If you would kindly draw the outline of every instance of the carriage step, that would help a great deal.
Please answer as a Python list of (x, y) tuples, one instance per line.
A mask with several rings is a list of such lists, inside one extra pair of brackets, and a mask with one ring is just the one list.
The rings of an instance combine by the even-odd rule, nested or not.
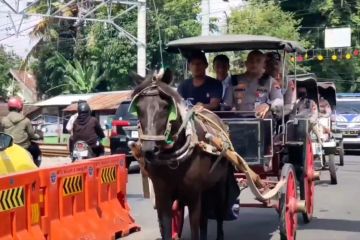
[(290, 141), (286, 142), (286, 145), (290, 146), (299, 147), (304, 145), (304, 142), (302, 141)]

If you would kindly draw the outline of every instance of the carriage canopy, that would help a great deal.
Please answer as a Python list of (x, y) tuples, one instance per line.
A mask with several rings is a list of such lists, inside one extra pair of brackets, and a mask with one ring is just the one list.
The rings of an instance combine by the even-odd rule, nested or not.
[(332, 82), (318, 82), (318, 89), (319, 95), (328, 101), (332, 109), (334, 109), (336, 106), (336, 87), (334, 83)]
[(316, 103), (319, 107), (319, 95), (318, 90), (317, 79), (315, 74), (310, 73), (308, 74), (302, 74), (296, 75), (296, 77), (293, 75), (289, 75), (288, 78), (290, 80), (295, 80), (296, 84), (296, 89), (300, 88), (301, 87), (305, 87), (307, 90), (307, 96), (310, 100), (311, 99), (316, 102)]
[(169, 52), (178, 53), (182, 53), (197, 50), (199, 51), (210, 52), (239, 51), (242, 50), (283, 50), (287, 52), (296, 52), (301, 53), (306, 50), (298, 43), (293, 41), (285, 40), (274, 37), (269, 36), (253, 35), (216, 35), (214, 36), (202, 36), (186, 38), (173, 41), (169, 42), (166, 49)]

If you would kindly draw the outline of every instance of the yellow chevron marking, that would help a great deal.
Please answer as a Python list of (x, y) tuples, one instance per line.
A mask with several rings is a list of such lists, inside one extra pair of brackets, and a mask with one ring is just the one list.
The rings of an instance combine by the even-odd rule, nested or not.
[(19, 188), (14, 188), (3, 190), (0, 191), (0, 212), (7, 211), (17, 208), (22, 207), (25, 205), (24, 192), (24, 187), (17, 187)]
[(39, 204), (37, 203), (33, 204), (31, 204), (31, 223), (34, 224), (38, 224), (40, 219), (40, 211)]
[(116, 175), (116, 166), (112, 167), (103, 168), (101, 172), (101, 180), (103, 184), (107, 184), (110, 183), (115, 182), (117, 178)]
[(63, 195), (66, 196), (77, 194), (81, 192), (83, 192), (83, 176), (81, 175), (77, 175), (75, 176), (70, 176), (65, 178), (63, 182)]

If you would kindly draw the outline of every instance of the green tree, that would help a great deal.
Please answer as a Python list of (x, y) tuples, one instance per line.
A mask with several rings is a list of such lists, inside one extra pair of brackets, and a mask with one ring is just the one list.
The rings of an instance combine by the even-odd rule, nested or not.
[(56, 56), (62, 65), (64, 76), (65, 83), (58, 86), (65, 86), (65, 93), (90, 93), (96, 91), (96, 88), (103, 79), (103, 74), (99, 74), (99, 68), (97, 64), (92, 62), (82, 65), (77, 59), (72, 62), (65, 59), (62, 55), (57, 53)]
[[(311, 43), (310, 49), (318, 49), (324, 47), (324, 31), (325, 27), (337, 27), (352, 26), (352, 45), (358, 49), (360, 46), (360, 2), (352, 0), (344, 0), (340, 1), (336, 0), (304, 0), (302, 1), (279, 1), (282, 10), (294, 13), (294, 17), (300, 21), (303, 27), (300, 30), (301, 36)], [(322, 62), (315, 61), (310, 61), (304, 64), (309, 66), (312, 72), (322, 79), (329, 79), (336, 82), (337, 87), (339, 91), (360, 91), (360, 85), (355, 82), (360, 82), (360, 63), (359, 59), (354, 57), (350, 60), (345, 60), (333, 61), (329, 59)]]
[[(137, 57), (135, 44), (129, 40), (110, 25), (102, 23), (91, 23), (87, 22), (86, 26), (81, 23), (77, 23), (77, 27), (74, 27), (74, 21), (59, 21), (57, 22), (49, 22), (35, 29), (39, 36), (45, 35), (51, 37), (43, 38), (41, 44), (34, 51), (32, 64), (40, 83), (42, 93), (46, 92), (46, 96), (56, 95), (65, 90), (61, 87), (57, 87), (61, 82), (66, 81), (63, 77), (62, 71), (56, 58), (52, 58), (55, 52), (58, 52), (71, 62), (79, 61), (83, 67), (90, 61), (97, 63), (99, 74), (104, 76), (104, 80), (95, 88), (100, 91), (126, 89), (131, 88), (133, 83), (129, 77), (129, 73), (136, 70)], [(178, 75), (182, 75), (183, 67), (183, 62), (180, 55), (167, 54), (164, 50), (165, 45), (168, 41), (179, 38), (199, 35), (201, 28), (197, 18), (200, 10), (198, 1), (186, 0), (148, 0), (147, 5), (147, 52), (148, 70), (161, 65), (163, 60), (164, 65), (171, 67)], [(137, 31), (137, 11), (135, 10), (123, 15), (114, 21), (136, 37)], [(93, 17), (103, 18), (107, 16), (107, 9), (104, 7), (99, 9)], [(113, 6), (113, 15), (117, 15), (126, 10), (124, 6)], [(63, 37), (68, 31), (72, 34), (70, 38)], [(55, 30), (59, 35), (51, 33), (49, 29)], [(72, 12), (64, 11), (68, 14), (76, 14), (76, 10)], [(72, 39), (77, 40), (72, 43)]]
[(10, 86), (11, 83), (9, 73), (10, 68), (15, 68), (19, 67), (20, 63), (21, 62), (19, 57), (14, 54), (13, 52), (8, 52), (1, 44), (0, 46), (0, 92), (1, 96), (7, 96), (8, 94), (9, 93), (5, 90)]
[[(301, 39), (299, 31), (300, 27), (300, 20), (294, 19), (294, 14), (283, 11), (279, 5), (273, 1), (252, 0), (248, 2), (248, 6), (244, 8), (233, 9), (229, 19), (229, 27), (228, 32), (231, 34), (240, 34), (261, 35), (277, 37), (283, 39), (297, 41), (304, 45), (308, 45), (308, 42)], [(245, 59), (245, 55), (243, 54), (233, 56), (233, 66), (240, 66), (240, 69), (234, 68), (235, 72), (243, 71), (243, 63)], [(305, 69), (297, 67), (297, 71), (302, 71)], [(294, 68), (292, 67), (288, 69), (291, 73)], [(287, 64), (291, 64), (289, 60)]]
[(284, 39), (292, 40), (297, 41), (301, 40), (299, 32), (300, 21), (294, 18), (294, 14), (283, 11), (280, 6), (272, 1), (268, 2), (256, 1), (250, 1), (248, 7), (244, 8), (236, 9), (232, 11), (229, 21), (229, 32), (235, 34), (242, 34), (265, 35), (277, 37)]

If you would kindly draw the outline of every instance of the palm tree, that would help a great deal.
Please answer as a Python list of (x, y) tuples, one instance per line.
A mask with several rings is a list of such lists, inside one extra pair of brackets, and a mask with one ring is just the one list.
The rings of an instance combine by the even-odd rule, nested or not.
[(66, 90), (63, 92), (70, 93), (89, 93), (94, 91), (98, 85), (103, 79), (106, 73), (100, 74), (98, 65), (94, 64), (84, 64), (84, 67), (78, 60), (74, 60), (74, 64), (65, 59), (60, 53), (56, 53), (57, 58), (62, 65), (65, 73), (64, 77), (67, 82), (61, 86), (65, 86)]

